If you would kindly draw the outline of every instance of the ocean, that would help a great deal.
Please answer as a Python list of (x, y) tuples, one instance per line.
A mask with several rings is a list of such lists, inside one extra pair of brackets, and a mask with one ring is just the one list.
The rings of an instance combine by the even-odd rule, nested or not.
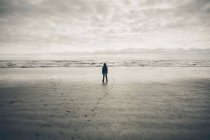
[(49, 54), (45, 55), (43, 54), (21, 55), (2, 55), (0, 58), (0, 68), (34, 68), (57, 67), (101, 67), (106, 62), (108, 66), (115, 67), (121, 66), (132, 67), (210, 67), (210, 55), (209, 51), (202, 50), (198, 51), (199, 50), (183, 51), (171, 51), (167, 50), (161, 51), (156, 51), (152, 51), (127, 53), (95, 54), (62, 54), (64, 53), (56, 54)]

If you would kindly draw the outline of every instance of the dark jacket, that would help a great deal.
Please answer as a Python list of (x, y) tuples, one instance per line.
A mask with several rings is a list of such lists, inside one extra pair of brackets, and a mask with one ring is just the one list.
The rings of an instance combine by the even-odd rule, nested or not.
[(108, 69), (106, 65), (104, 65), (102, 69), (102, 74), (107, 74), (108, 73)]

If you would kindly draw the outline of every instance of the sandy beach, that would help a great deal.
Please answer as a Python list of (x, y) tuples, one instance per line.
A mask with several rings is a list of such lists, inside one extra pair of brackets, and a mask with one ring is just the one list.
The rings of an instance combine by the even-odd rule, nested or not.
[(0, 139), (3, 140), (101, 140), (162, 140), (208, 140), (210, 137), (210, 67), (114, 67), (110, 67), (109, 72), (109, 82), (106, 84), (102, 84), (101, 67), (89, 67), (79, 68), (73, 67), (71, 68), (8, 68), (0, 69)]
[[(0, 0), (0, 140), (210, 140), (210, 0), (85, 0)], [(104, 84), (102, 78), (107, 78), (108, 71), (108, 82)]]

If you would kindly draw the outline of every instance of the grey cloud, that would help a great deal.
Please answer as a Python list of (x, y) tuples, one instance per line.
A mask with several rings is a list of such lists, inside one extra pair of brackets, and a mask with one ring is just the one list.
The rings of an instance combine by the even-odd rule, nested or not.
[(137, 45), (139, 41), (142, 41), (142, 36), (146, 33), (161, 32), (159, 33), (169, 30), (191, 30), (202, 29), (205, 33), (209, 31), (210, 23), (210, 0), (187, 0), (183, 1), (177, 0), (141, 0), (143, 1), (135, 0), (36, 0), (32, 1), (28, 0), (0, 0), (0, 41), (3, 43), (8, 43), (12, 44), (24, 42), (32, 43), (34, 45), (38, 42), (45, 44), (45, 42), (49, 42), (60, 43), (68, 45), (75, 44), (82, 46), (85, 44), (92, 44), (88, 47), (94, 46), (94, 42), (97, 44), (102, 44), (107, 41), (111, 43), (122, 43), (126, 41), (127, 43), (135, 41)]
[[(210, 20), (210, 10), (209, 12), (210, 8), (210, 0), (191, 0), (181, 5), (177, 8), (177, 12), (176, 12), (177, 14), (183, 16), (181, 17), (192, 18), (198, 18), (196, 19), (200, 20), (198, 19), (203, 20), (205, 21), (205, 19)], [(208, 6), (209, 6), (209, 7), (205, 7)]]

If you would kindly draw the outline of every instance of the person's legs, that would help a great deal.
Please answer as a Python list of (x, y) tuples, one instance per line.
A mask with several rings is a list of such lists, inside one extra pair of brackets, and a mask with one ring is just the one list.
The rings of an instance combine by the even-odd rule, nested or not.
[(104, 78), (105, 74), (103, 74), (103, 78), (102, 82), (104, 82)]

